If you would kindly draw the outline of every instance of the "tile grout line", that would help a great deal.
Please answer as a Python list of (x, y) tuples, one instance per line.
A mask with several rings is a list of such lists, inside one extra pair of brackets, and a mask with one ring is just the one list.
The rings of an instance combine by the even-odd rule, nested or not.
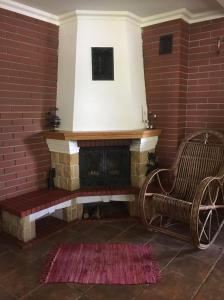
[(139, 292), (133, 299), (132, 297), (132, 300), (136, 300), (143, 292), (145, 288), (143, 287)]
[(23, 297), (18, 298), (18, 300), (21, 300), (25, 298), (31, 294), (36, 290), (40, 288), (40, 287), (44, 285), (44, 283), (40, 283), (39, 285), (35, 287), (27, 293), (22, 296)]
[(120, 236), (124, 233), (125, 233), (130, 229), (136, 225), (136, 223), (135, 223), (131, 225), (116, 235), (112, 238), (109, 239), (105, 242), (109, 242), (112, 241), (116, 238)]
[(218, 257), (215, 261), (213, 265), (210, 270), (202, 281), (201, 283), (197, 289), (193, 294), (190, 300), (193, 300), (197, 295), (200, 290), (211, 274), (214, 270), (218, 262), (221, 258), (224, 253), (224, 250), (222, 250)]
[[(161, 267), (161, 272), (159, 273), (162, 273), (167, 266), (177, 257), (184, 248), (184, 247), (183, 245), (179, 251), (178, 250), (175, 256), (164, 266), (163, 267), (162, 269)], [(144, 288), (138, 293), (140, 294), (136, 295), (137, 296), (132, 299), (135, 300), (143, 293), (144, 289)], [(152, 237), (151, 241), (153, 239)], [(150, 241), (149, 242), (150, 244)]]
[[(17, 271), (17, 268), (14, 269), (10, 271), (8, 271), (10, 272), (0, 277), (0, 280), (4, 280), (6, 277), (6, 280), (8, 276), (9, 278), (9, 276)], [(0, 287), (4, 288), (4, 287), (0, 282)]]
[[(16, 296), (9, 292), (3, 287), (5, 286), (0, 285), (0, 286), (3, 290), (4, 291), (14, 299), (16, 300), (18, 298)], [(10, 275), (12, 273), (11, 271)], [(2, 278), (1, 277), (1, 279), (2, 279)]]
[(82, 292), (82, 295), (81, 295), (77, 298), (75, 300), (77, 299), (78, 300), (84, 296), (89, 300), (89, 296), (88, 298), (87, 293), (88, 292), (95, 286), (93, 285), (91, 286), (87, 289), (87, 290)]
[(182, 246), (179, 251), (177, 251), (176, 255), (172, 257), (172, 258), (166, 265), (161, 268), (161, 272), (163, 272), (165, 268), (166, 268), (174, 261), (184, 248), (186, 246)]

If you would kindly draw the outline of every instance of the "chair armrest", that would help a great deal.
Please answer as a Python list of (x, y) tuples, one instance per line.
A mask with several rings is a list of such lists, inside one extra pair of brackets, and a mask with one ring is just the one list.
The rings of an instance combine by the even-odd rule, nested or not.
[(224, 182), (224, 165), (220, 170), (216, 177), (220, 178), (219, 179), (219, 180), (223, 180)]
[(205, 189), (212, 181), (216, 180), (222, 184), (222, 180), (224, 179), (224, 173), (222, 176), (220, 175), (207, 177), (202, 180), (199, 184), (196, 190), (196, 192), (200, 190), (200, 191)]
[(201, 199), (202, 199), (205, 192), (211, 182), (216, 181), (221, 185), (223, 185), (223, 182), (224, 176), (219, 176), (220, 175), (216, 176), (212, 176), (204, 178), (199, 184), (196, 189), (195, 195), (192, 202), (193, 203), (192, 210), (194, 205), (195, 207), (195, 205), (199, 207), (201, 204)]
[[(173, 187), (172, 186), (171, 191), (167, 192), (163, 186), (161, 182), (160, 176), (160, 173), (167, 172), (173, 172), (173, 169), (155, 169), (155, 170), (149, 173), (146, 177), (140, 192), (141, 194), (144, 190), (144, 193), (146, 193), (146, 191), (149, 185), (153, 182), (154, 178), (157, 178), (158, 182), (160, 188), (164, 194), (168, 194), (172, 191)], [(150, 192), (149, 193), (150, 195)]]

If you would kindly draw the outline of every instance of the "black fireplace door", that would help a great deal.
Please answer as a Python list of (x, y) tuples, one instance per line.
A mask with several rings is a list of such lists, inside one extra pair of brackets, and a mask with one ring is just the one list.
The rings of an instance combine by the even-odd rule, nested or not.
[(129, 146), (116, 146), (112, 147), (81, 147), (79, 152), (80, 180), (80, 186), (83, 187), (111, 186), (112, 187), (126, 186), (130, 185), (130, 155)]

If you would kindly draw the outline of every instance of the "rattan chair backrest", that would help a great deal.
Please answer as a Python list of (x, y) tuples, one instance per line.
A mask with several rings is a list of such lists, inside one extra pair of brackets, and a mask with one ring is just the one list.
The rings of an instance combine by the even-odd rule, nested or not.
[(200, 182), (205, 178), (211, 176), (215, 176), (219, 174), (224, 167), (224, 135), (218, 132), (212, 131), (201, 131), (187, 138), (182, 144), (180, 148), (178, 157), (176, 163), (176, 181), (174, 189), (172, 194), (178, 199), (182, 199), (188, 201), (192, 201), (197, 187)]

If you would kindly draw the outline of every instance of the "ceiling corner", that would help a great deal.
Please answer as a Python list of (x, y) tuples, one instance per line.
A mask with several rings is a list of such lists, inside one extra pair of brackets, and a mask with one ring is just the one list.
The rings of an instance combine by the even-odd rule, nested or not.
[(59, 25), (59, 20), (58, 16), (54, 15), (38, 9), (22, 4), (19, 3), (15, 1), (9, 0), (0, 0), (0, 8), (6, 9), (14, 12), (28, 16), (34, 18), (47, 22), (57, 25)]

